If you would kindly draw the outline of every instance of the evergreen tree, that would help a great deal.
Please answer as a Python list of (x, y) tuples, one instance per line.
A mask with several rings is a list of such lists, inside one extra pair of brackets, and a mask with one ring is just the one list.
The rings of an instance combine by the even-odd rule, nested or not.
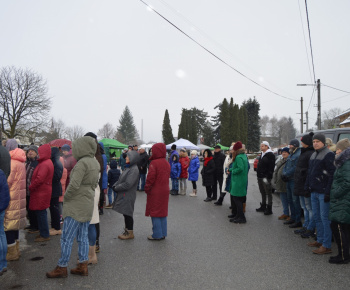
[(254, 99), (248, 98), (250, 99), (244, 102), (243, 103), (244, 108), (245, 107), (247, 111), (248, 121), (247, 139), (246, 146), (247, 150), (255, 152), (259, 151), (260, 145), (260, 115), (259, 117), (260, 106), (259, 102), (254, 98)]
[(202, 134), (203, 144), (207, 145), (208, 146), (214, 146), (216, 143), (214, 137), (214, 129), (212, 125), (209, 121), (206, 121), (203, 126), (203, 130)]
[(163, 122), (162, 133), (163, 140), (165, 144), (169, 144), (174, 142), (175, 140), (173, 136), (172, 129), (170, 124), (170, 120), (168, 110), (166, 109)]
[(221, 108), (221, 127), (220, 131), (221, 139), (221, 144), (225, 146), (229, 146), (231, 143), (232, 142), (231, 137), (231, 129), (233, 128), (230, 128), (230, 118), (229, 105), (225, 97), (224, 99)]
[(133, 117), (128, 107), (129, 106), (126, 106), (119, 120), (119, 125), (117, 128), (116, 139), (125, 144), (128, 144), (135, 143), (138, 138), (139, 138), (138, 133), (136, 127), (134, 123)]
[(181, 117), (181, 121), (179, 125), (178, 134), (178, 139), (182, 138), (184, 139), (188, 139), (188, 135), (187, 120), (188, 116), (187, 109), (184, 109), (183, 107)]
[(233, 98), (230, 99), (229, 110), (229, 125), (230, 129), (229, 133), (230, 137), (230, 145), (235, 139), (235, 129), (236, 121), (237, 123), (236, 117), (234, 113), (234, 105)]
[(214, 131), (213, 131), (215, 143), (220, 143), (221, 141), (221, 118), (222, 102), (215, 106), (214, 109), (218, 109), (218, 111), (217, 115), (212, 117), (212, 126), (214, 127)]
[(247, 144), (247, 138), (248, 122), (247, 111), (245, 107), (243, 106), (241, 106), (239, 112), (240, 110), (240, 139), (243, 144)]
[(233, 128), (233, 141), (236, 142), (241, 140), (240, 125), (241, 123), (239, 111), (239, 107), (238, 104), (235, 104), (233, 110), (234, 125)]

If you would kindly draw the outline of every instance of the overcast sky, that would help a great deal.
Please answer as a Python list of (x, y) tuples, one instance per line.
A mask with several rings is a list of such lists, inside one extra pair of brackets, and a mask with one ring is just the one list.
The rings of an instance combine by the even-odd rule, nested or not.
[[(261, 106), (261, 115), (291, 116), (299, 130), (300, 96), (305, 97), (304, 109), (308, 109), (313, 87), (296, 87), (298, 83), (313, 84), (312, 67), (308, 63), (303, 33), (302, 23), (304, 27), (308, 55), (310, 56), (305, 8), (305, 1), (291, 0), (286, 1), (276, 0), (143, 0), (212, 52), (232, 66), (255, 81), (279, 94), (295, 100), (284, 99), (267, 91), (248, 80), (215, 58), (177, 30), (138, 0), (96, 0), (54, 1), (0, 0), (0, 24), (1, 28), (0, 66), (11, 65), (30, 68), (42, 75), (48, 82), (49, 94), (53, 99), (51, 115), (64, 121), (67, 126), (80, 125), (87, 131), (96, 131), (108, 122), (118, 126), (120, 116), (126, 105), (130, 108), (140, 134), (142, 118), (144, 126), (143, 136), (145, 141), (161, 141), (161, 131), (165, 109), (169, 110), (173, 133), (176, 137), (182, 108), (198, 107), (215, 116), (214, 107), (226, 97), (239, 104), (255, 95)], [(308, 6), (316, 77), (323, 83), (350, 92), (349, 72), (350, 64), (350, 0), (308, 0)], [(323, 110), (339, 107), (345, 110), (350, 106), (350, 95), (324, 104)], [(345, 95), (345, 93), (321, 87), (322, 103)], [(316, 121), (316, 97), (309, 108), (310, 126)], [(301, 8), (302, 20), (300, 14), (298, 2)]]

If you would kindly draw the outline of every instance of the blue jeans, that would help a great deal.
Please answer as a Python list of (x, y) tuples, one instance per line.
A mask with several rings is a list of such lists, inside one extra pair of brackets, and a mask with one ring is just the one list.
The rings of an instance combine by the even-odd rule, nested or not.
[(316, 224), (317, 232), (317, 242), (321, 243), (325, 248), (331, 248), (332, 231), (331, 230), (329, 217), (329, 211), (330, 203), (324, 203), (324, 196), (326, 195), (320, 193), (312, 192), (311, 195), (312, 208), (313, 212), (313, 217)]
[(167, 236), (167, 217), (152, 217), (153, 232), (152, 237), (155, 239), (160, 239)]
[[(145, 186), (146, 178), (146, 174), (140, 174), (140, 177), (139, 182), (137, 188), (138, 191), (139, 189), (143, 191)], [(140, 182), (141, 184), (141, 189), (140, 186)]]
[(302, 209), (303, 207), (304, 213), (304, 222), (303, 227), (309, 230), (314, 230), (315, 228), (315, 223), (313, 218), (312, 217), (311, 198), (303, 197), (305, 196), (300, 196), (300, 201)]
[(113, 192), (113, 197), (114, 197), (113, 201), (117, 199), (116, 198), (117, 193), (110, 187), (108, 189), (108, 198), (109, 204), (112, 204), (112, 194)]
[(88, 231), (89, 246), (95, 246), (96, 243), (97, 233), (95, 224), (89, 224)]
[(0, 271), (7, 267), (7, 262), (6, 258), (7, 250), (7, 241), (4, 229), (4, 221), (5, 211), (4, 209), (1, 213), (0, 211)]
[(280, 192), (279, 195), (280, 193), (280, 198), (282, 203), (283, 209), (283, 214), (289, 216), (289, 201), (288, 203), (287, 193), (285, 192)]
[[(292, 180), (287, 182), (287, 197), (290, 209), (290, 214), (291, 212), (290, 218), (295, 221), (296, 219), (296, 214), (293, 199), (294, 181), (295, 180)], [(299, 218), (300, 220), (300, 217)]]
[(178, 190), (179, 188), (179, 180), (176, 178), (171, 178), (172, 184), (172, 190)]
[[(294, 196), (294, 192), (292, 196), (293, 202), (293, 203), (295, 214), (295, 219), (294, 219), (296, 223), (302, 222), (301, 221), (301, 207), (300, 200), (299, 196), (295, 195)], [(293, 183), (293, 190), (294, 188), (294, 181)]]
[(49, 228), (48, 224), (47, 213), (46, 209), (44, 210), (35, 210), (35, 212), (37, 219), (40, 236), (46, 238), (50, 236), (49, 233)]
[(78, 243), (78, 248), (79, 264), (89, 260), (88, 259), (89, 245), (88, 232), (89, 222), (79, 222), (74, 219), (70, 217), (66, 217), (64, 220), (62, 235), (60, 240), (61, 242), (61, 256), (58, 262), (58, 266), (63, 267), (67, 267), (70, 257), (74, 239), (75, 237)]

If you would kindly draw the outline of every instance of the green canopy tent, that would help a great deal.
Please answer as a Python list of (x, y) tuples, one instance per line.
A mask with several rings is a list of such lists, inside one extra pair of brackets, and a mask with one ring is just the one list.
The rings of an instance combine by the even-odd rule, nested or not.
[[(217, 145), (221, 147), (221, 150), (226, 151), (230, 150), (229, 149), (229, 147), (224, 146), (218, 143)], [(211, 149), (210, 147), (210, 150), (214, 150), (213, 146)]]
[(107, 158), (107, 162), (110, 162), (111, 155), (112, 156), (116, 158), (119, 159), (123, 149), (126, 148), (128, 148), (128, 145), (123, 144), (120, 142), (114, 139), (111, 139), (105, 138), (99, 141), (102, 142), (104, 146), (105, 152)]

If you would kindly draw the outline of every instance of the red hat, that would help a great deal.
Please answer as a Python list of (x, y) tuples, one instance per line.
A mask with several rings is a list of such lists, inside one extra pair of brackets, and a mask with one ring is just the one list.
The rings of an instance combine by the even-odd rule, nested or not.
[(236, 151), (242, 148), (242, 142), (238, 141), (239, 142), (236, 142), (233, 148), (234, 151)]

